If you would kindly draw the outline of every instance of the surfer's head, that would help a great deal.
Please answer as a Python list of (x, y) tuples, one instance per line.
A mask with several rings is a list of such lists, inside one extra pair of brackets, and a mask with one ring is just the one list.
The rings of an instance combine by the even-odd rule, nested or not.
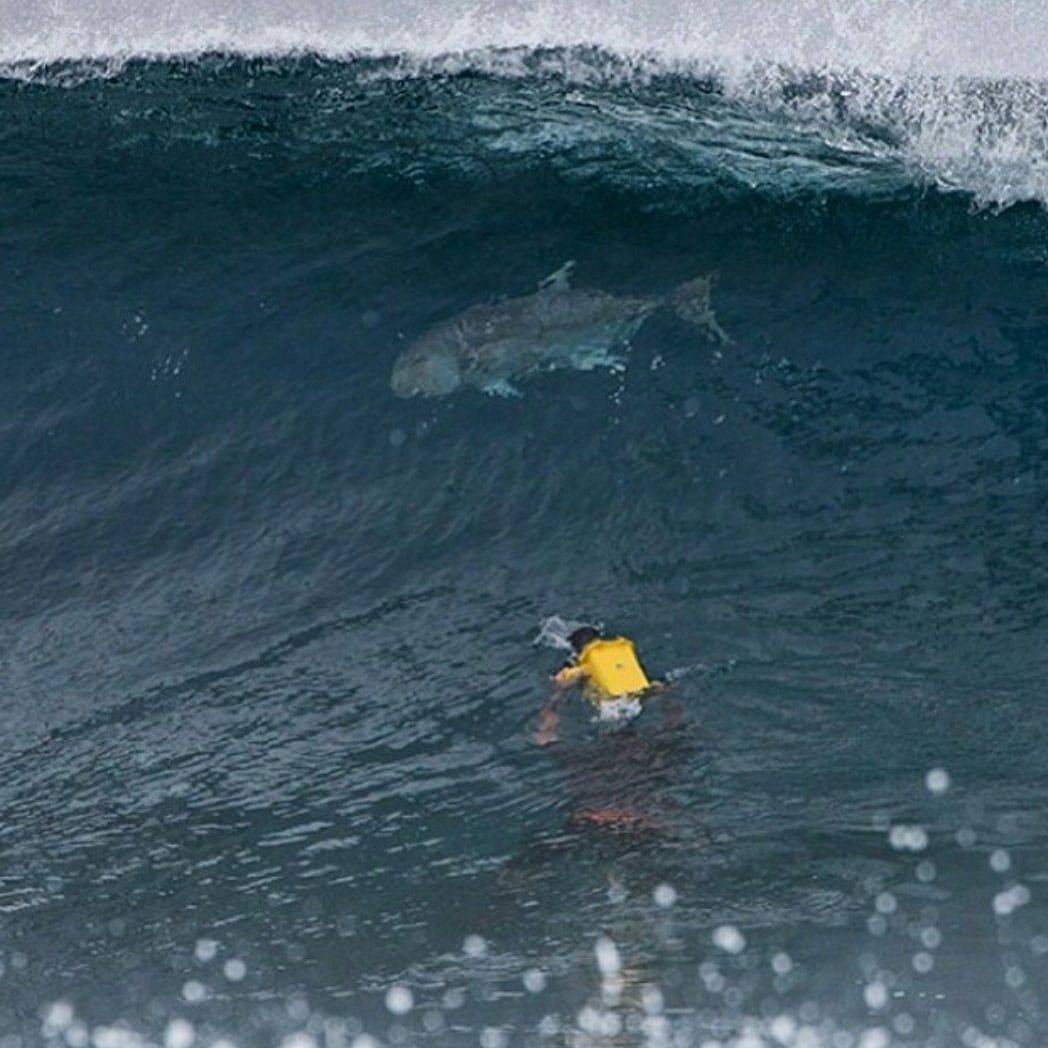
[(391, 380), (391, 387), (394, 394), (405, 398), (414, 396), (433, 397), (445, 395), (454, 392), (462, 384), (462, 376), (458, 361), (453, 353), (419, 345), (408, 349), (397, 358), (394, 365)]
[(601, 635), (600, 630), (592, 626), (584, 626), (575, 630), (569, 635), (568, 640), (576, 654), (580, 654), (589, 644), (596, 640), (600, 639)]

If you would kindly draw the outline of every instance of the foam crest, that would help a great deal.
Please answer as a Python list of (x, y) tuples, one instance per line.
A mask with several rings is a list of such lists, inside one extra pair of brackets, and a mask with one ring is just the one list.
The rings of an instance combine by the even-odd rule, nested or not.
[[(190, 0), (174, 6), (155, 0), (96, 0), (90, 6), (67, 0), (23, 6), (15, 0), (0, 0), (0, 74), (70, 82), (68, 63), (91, 76), (117, 73), (129, 58), (189, 56), (218, 51), (239, 55), (289, 55), (303, 52), (337, 60), (365, 56), (394, 58), (378, 75), (415, 77), (473, 71), (509, 78), (554, 76), (575, 84), (650, 80), (672, 75), (714, 80), (727, 96), (864, 159), (897, 161), (914, 179), (970, 193), (980, 205), (1002, 208), (1020, 201), (1048, 202), (1048, 84), (1041, 79), (1044, 53), (1048, 52), (1048, 7), (1033, 0), (742, 0), (600, 0), (482, 0), (452, 0), (438, 5), (417, 0), (367, 0), (350, 6), (319, 0), (290, 9), (275, 0)], [(56, 63), (67, 66), (61, 76), (53, 76)]]
[(111, 56), (191, 54), (216, 49), (252, 54), (307, 50), (335, 57), (353, 53), (410, 53), (422, 56), (495, 48), (595, 46), (615, 53), (652, 53), (668, 60), (707, 63), (734, 75), (768, 63), (807, 69), (859, 70), (886, 75), (965, 76), (1038, 78), (1048, 39), (1048, 9), (1033, 0), (798, 0), (647, 0), (565, 0), (525, 3), (520, 0), (452, 0), (438, 5), (418, 0), (367, 0), (351, 5), (319, 0), (291, 7), (276, 0), (189, 0), (174, 6), (157, 0), (33, 1), (5, 0), (0, 7), (0, 62), (44, 62)]

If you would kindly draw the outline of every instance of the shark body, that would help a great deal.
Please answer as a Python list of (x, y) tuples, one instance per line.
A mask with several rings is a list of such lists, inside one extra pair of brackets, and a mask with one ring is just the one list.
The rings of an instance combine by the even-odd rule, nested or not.
[(569, 262), (541, 282), (535, 293), (494, 303), (476, 305), (430, 329), (396, 359), (390, 384), (394, 393), (402, 397), (447, 395), (467, 386), (505, 396), (519, 395), (512, 381), (538, 371), (569, 367), (585, 371), (601, 366), (621, 369), (626, 363), (621, 351), (651, 314), (664, 307), (672, 308), (681, 317), (704, 328), (713, 338), (728, 341), (710, 309), (710, 277), (702, 277), (686, 283), (667, 296), (645, 297), (615, 296), (596, 289), (574, 289), (569, 282), (575, 263)]

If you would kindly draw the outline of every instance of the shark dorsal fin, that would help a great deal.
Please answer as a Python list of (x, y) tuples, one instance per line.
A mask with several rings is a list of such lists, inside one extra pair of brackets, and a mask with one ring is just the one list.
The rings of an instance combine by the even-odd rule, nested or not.
[(548, 291), (557, 293), (570, 290), (570, 279), (576, 265), (575, 260), (569, 260), (559, 268), (539, 282), (538, 287), (540, 291)]

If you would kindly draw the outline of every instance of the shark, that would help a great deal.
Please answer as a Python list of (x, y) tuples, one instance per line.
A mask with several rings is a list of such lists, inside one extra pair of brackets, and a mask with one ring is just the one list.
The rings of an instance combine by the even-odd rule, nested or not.
[(575, 263), (572, 259), (540, 282), (534, 293), (476, 305), (430, 328), (397, 357), (392, 370), (391, 389), (399, 397), (441, 397), (469, 388), (508, 397), (521, 395), (515, 381), (538, 372), (568, 367), (587, 372), (601, 366), (621, 371), (626, 365), (624, 350), (645, 321), (659, 310), (669, 310), (719, 344), (731, 341), (719, 324), (711, 306), (712, 273), (689, 280), (666, 294), (651, 296), (616, 296), (597, 289), (572, 287)]

